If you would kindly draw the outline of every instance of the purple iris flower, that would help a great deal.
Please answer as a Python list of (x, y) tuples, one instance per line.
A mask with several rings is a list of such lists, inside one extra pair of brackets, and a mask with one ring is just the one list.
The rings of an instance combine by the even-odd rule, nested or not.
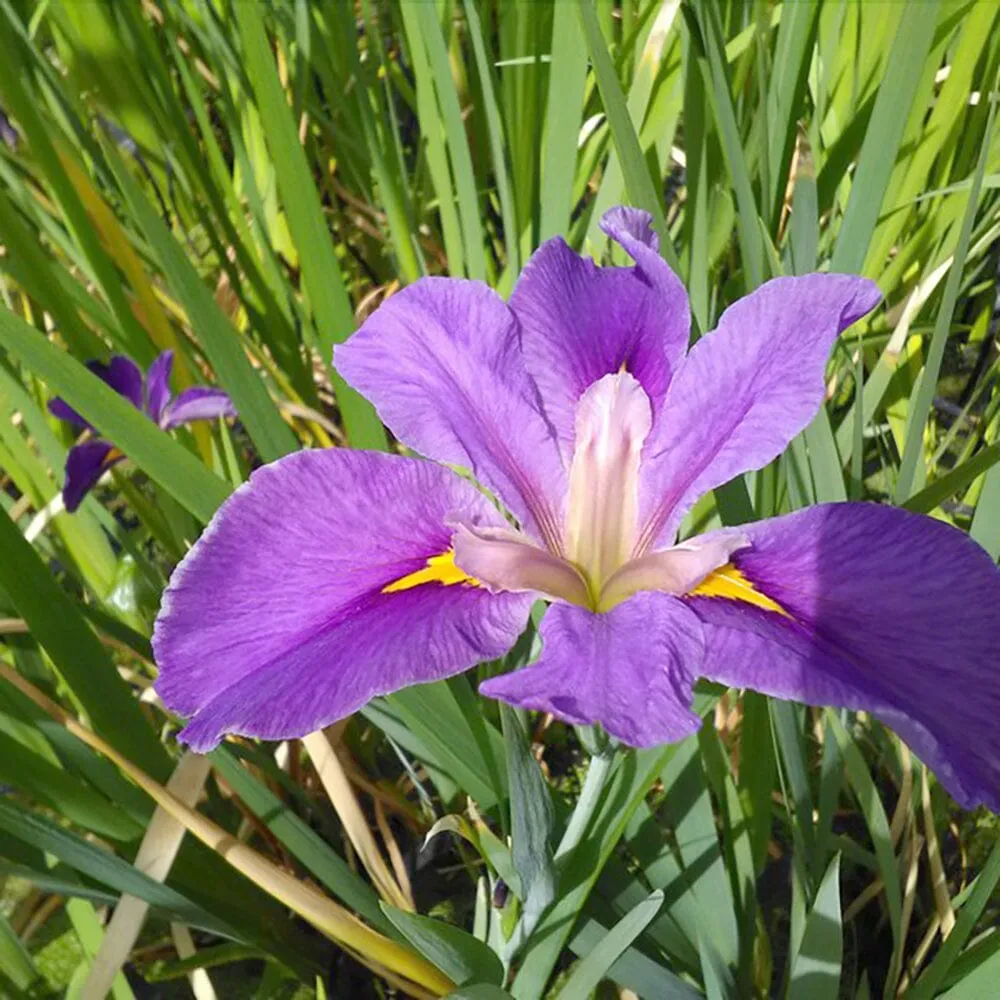
[[(678, 740), (699, 729), (691, 688), (698, 677), (799, 701), (868, 710), (895, 728), (962, 803), (1000, 805), (1000, 709), (1000, 575), (989, 556), (965, 535), (940, 521), (872, 503), (824, 504), (773, 519), (674, 542), (683, 516), (703, 493), (774, 460), (823, 404), (825, 363), (835, 338), (881, 300), (874, 282), (848, 275), (820, 274), (772, 280), (725, 311), (717, 328), (689, 348), (689, 304), (683, 287), (661, 258), (647, 213), (619, 207), (604, 215), (602, 229), (631, 255), (634, 267), (599, 267), (554, 238), (533, 255), (507, 304), (481, 282), (427, 277), (390, 298), (336, 354), (336, 365), (400, 440), (432, 461), (352, 450), (302, 451), (261, 469), (229, 499), (170, 580), (154, 635), (159, 692), (168, 707), (191, 719), (180, 738), (204, 751), (230, 732), (275, 739), (303, 735), (351, 713), (376, 695), (455, 674), (510, 649), (539, 596), (551, 602), (539, 629), (543, 649), (536, 663), (481, 684), (482, 693), (577, 724), (596, 723), (632, 747)], [(448, 466), (464, 467), (503, 505), (503, 513), (485, 493)]]
[[(195, 421), (237, 415), (232, 402), (222, 389), (200, 386), (191, 387), (172, 397), (169, 386), (173, 362), (173, 350), (165, 350), (153, 361), (145, 378), (139, 368), (126, 356), (113, 356), (107, 364), (97, 361), (88, 362), (87, 367), (111, 388), (165, 430)], [(97, 436), (93, 436), (71, 448), (66, 461), (63, 499), (66, 510), (73, 513), (106, 471), (126, 457), (111, 443)], [(50, 412), (58, 418), (94, 432), (93, 426), (81, 415), (58, 396), (48, 403)]]

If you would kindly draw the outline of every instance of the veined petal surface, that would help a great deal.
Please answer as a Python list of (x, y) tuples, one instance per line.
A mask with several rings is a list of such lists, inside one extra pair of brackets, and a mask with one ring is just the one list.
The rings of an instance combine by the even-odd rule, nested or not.
[(902, 736), (964, 807), (981, 802), (1000, 810), (1000, 672), (997, 639), (1000, 634), (1000, 573), (986, 552), (956, 528), (931, 518), (875, 504), (827, 504), (742, 527), (752, 547), (735, 553), (731, 561), (753, 587), (786, 610), (785, 616), (736, 599), (689, 596), (687, 603), (703, 621), (707, 647), (702, 673), (713, 680), (807, 703), (869, 710)]
[(654, 414), (658, 413), (671, 378), (686, 350), (690, 328), (689, 302), (682, 284), (659, 256), (648, 213), (633, 209), (613, 209), (605, 214), (601, 227), (635, 259), (635, 267), (598, 267), (592, 259), (579, 256), (559, 237), (547, 241), (529, 260), (517, 282), (509, 304), (520, 322), (525, 362), (540, 391), (545, 412), (556, 429), (566, 462), (572, 457), (576, 403), (591, 384), (606, 375), (624, 370), (638, 380), (651, 402)]
[(644, 454), (639, 552), (671, 543), (682, 516), (700, 496), (745, 471), (759, 469), (776, 457), (811, 420), (823, 401), (825, 364), (836, 336), (876, 306), (881, 296), (876, 285), (869, 280), (839, 273), (775, 278), (726, 309), (716, 330), (702, 337), (690, 352), (670, 386), (661, 419), (649, 437)]
[(566, 472), (553, 431), (541, 412), (537, 389), (524, 366), (516, 318), (495, 292), (481, 282), (435, 277), (421, 279), (386, 301), (347, 342), (335, 349), (335, 363), (345, 379), (374, 404), (383, 421), (401, 441), (430, 458), (469, 468), (480, 482), (497, 493), (527, 531), (557, 548), (560, 544), (561, 508), (565, 492)]
[(172, 577), (154, 632), (153, 643), (160, 674), (155, 687), (169, 708), (192, 719), (181, 737), (198, 751), (212, 747), (228, 732), (273, 739), (300, 736), (348, 715), (371, 698), (408, 685), (447, 677), (505, 652), (523, 629), (532, 604), (530, 595), (493, 594), (455, 574), (447, 580), (399, 586), (451, 549), (450, 521), (501, 526), (502, 519), (483, 496), (453, 473), (426, 461), (340, 449), (296, 453), (257, 471), (227, 502)]
[(480, 684), (480, 693), (528, 709), (544, 711), (574, 725), (600, 723), (608, 732), (630, 746), (643, 747), (679, 740), (698, 730), (701, 720), (691, 709), (693, 679), (698, 675), (704, 650), (701, 621), (680, 600), (664, 593), (641, 593), (608, 612), (599, 614), (570, 604), (553, 604), (539, 626), (543, 650), (537, 663)]

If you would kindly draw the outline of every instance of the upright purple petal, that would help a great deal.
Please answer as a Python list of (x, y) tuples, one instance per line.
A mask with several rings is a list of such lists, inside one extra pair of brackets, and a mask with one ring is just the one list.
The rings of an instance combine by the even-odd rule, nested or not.
[(589, 386), (604, 376), (624, 369), (638, 380), (652, 403), (654, 416), (659, 412), (667, 387), (687, 348), (690, 326), (689, 304), (684, 287), (656, 251), (656, 237), (649, 226), (649, 214), (633, 209), (615, 209), (605, 214), (601, 227), (637, 261), (634, 267), (598, 267), (592, 259), (579, 256), (559, 237), (548, 241), (530, 258), (517, 283), (509, 304), (520, 321), (526, 365), (538, 386), (547, 416), (556, 428), (567, 462), (572, 456), (576, 403)]
[[(93, 360), (86, 363), (86, 367), (94, 374), (138, 408), (142, 409), (143, 393), (143, 380), (141, 370), (127, 357), (115, 355), (111, 358), (109, 363)], [(83, 428), (93, 429), (91, 424), (80, 414), (59, 396), (49, 401), (48, 409), (57, 419), (64, 420)]]
[(400, 440), (430, 458), (470, 468), (481, 482), (496, 492), (528, 531), (557, 547), (561, 537), (561, 505), (565, 492), (566, 473), (551, 429), (540, 411), (536, 388), (524, 367), (515, 317), (499, 297), (483, 283), (455, 279), (424, 278), (400, 292), (383, 304), (345, 344), (335, 348), (335, 363), (346, 380), (375, 404), (381, 418)]
[(98, 439), (93, 439), (76, 445), (69, 450), (66, 461), (64, 486), (62, 492), (64, 505), (67, 511), (71, 513), (77, 509), (87, 494), (97, 483), (103, 474), (124, 457), (111, 443)]
[(231, 417), (236, 415), (236, 410), (228, 394), (221, 389), (202, 386), (194, 386), (185, 390), (167, 404), (160, 413), (158, 421), (165, 430), (197, 420), (210, 420), (222, 417)]
[(893, 508), (867, 504), (829, 504), (742, 527), (753, 547), (736, 553), (731, 561), (757, 589), (788, 612), (783, 615), (728, 598), (690, 597), (685, 600), (704, 622), (707, 650), (703, 675), (721, 682), (803, 702), (868, 710), (898, 732), (964, 807), (980, 802), (1000, 810), (1000, 675), (997, 640), (1000, 635), (1000, 573), (986, 552), (961, 532), (940, 521)]
[(835, 338), (880, 301), (877, 285), (866, 279), (840, 274), (813, 274), (805, 276), (775, 278), (726, 309), (716, 330), (696, 343), (670, 386), (662, 418), (648, 440), (643, 458), (642, 548), (669, 544), (684, 513), (699, 496), (745, 471), (761, 468), (777, 456), (814, 416), (823, 400), (825, 364)]
[(701, 719), (691, 711), (693, 678), (698, 675), (704, 650), (701, 623), (679, 599), (664, 594), (642, 593), (602, 615), (568, 604), (551, 605), (541, 624), (542, 653), (535, 665), (483, 682), (480, 693), (528, 709), (549, 712), (567, 722), (578, 724), (600, 723), (608, 732), (630, 746), (650, 746), (681, 739), (698, 730)]
[(108, 365), (98, 361), (87, 362), (87, 367), (96, 375), (104, 381), (116, 392), (128, 400), (138, 409), (143, 409), (143, 378), (141, 370), (126, 356), (116, 355), (111, 357)]
[(154, 361), (147, 372), (146, 383), (146, 401), (147, 411), (150, 417), (155, 423), (160, 424), (163, 411), (171, 399), (170, 383), (174, 354), (173, 350), (164, 350)]
[[(645, 210), (622, 205), (606, 210), (600, 221), (600, 227), (609, 237), (617, 242), (637, 261), (647, 251), (659, 255), (660, 240), (653, 226), (652, 214)], [(652, 261), (646, 261), (647, 266), (645, 270), (651, 281), (656, 269)], [(674, 274), (668, 269), (669, 275)]]
[(156, 688), (169, 708), (192, 719), (181, 737), (197, 750), (206, 750), (230, 732), (269, 738), (298, 737), (349, 714), (376, 695), (454, 674), (507, 651), (527, 622), (531, 596), (492, 593), (455, 573), (450, 582), (416, 582), (431, 560), (450, 551), (452, 532), (448, 520), (502, 526), (501, 518), (481, 494), (454, 474), (432, 463), (375, 453), (329, 450), (296, 453), (259, 470), (226, 503), (171, 578), (152, 639), (160, 672)]

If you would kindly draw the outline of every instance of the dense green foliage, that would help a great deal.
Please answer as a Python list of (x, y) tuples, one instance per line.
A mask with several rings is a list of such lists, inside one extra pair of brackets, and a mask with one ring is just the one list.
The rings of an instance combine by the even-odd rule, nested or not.
[[(700, 696), (706, 727), (685, 744), (608, 756), (582, 731), (504, 711), (476, 696), (473, 675), (380, 698), (343, 727), (277, 748), (235, 740), (202, 762), (176, 746), (177, 723), (155, 699), (149, 633), (166, 577), (220, 503), (254, 466), (302, 447), (389, 447), (375, 414), (331, 369), (332, 347), (397, 286), (438, 272), (484, 279), (506, 295), (534, 246), (556, 233), (599, 257), (608, 250), (596, 220), (619, 201), (652, 211), (666, 255), (689, 287), (697, 330), (710, 330), (724, 306), (773, 275), (829, 268), (876, 278), (887, 304), (843, 338), (828, 367), (828, 406), (779, 461), (709, 496), (691, 518), (697, 528), (770, 515), (825, 500), (875, 498), (948, 519), (1000, 558), (1000, 363), (996, 282), (1000, 260), (1000, 129), (994, 127), (1000, 6), (971, 0), (685, 0), (0, 0), (0, 102), (7, 140), (0, 150), (0, 652), (0, 996), (99, 996), (108, 981), (115, 997), (439, 996), (466, 980), (454, 997), (581, 999), (627, 989), (643, 997), (988, 997), (1000, 972), (997, 824), (989, 813), (963, 814), (898, 739), (868, 718), (709, 689)], [(102, 385), (83, 364), (119, 352), (145, 366), (167, 346), (177, 351), (176, 385), (221, 384), (237, 404), (240, 421), (166, 434)], [(129, 456), (71, 516), (60, 505), (63, 465), (75, 431), (46, 414), (52, 396), (63, 396)], [(536, 924), (515, 929), (522, 903), (555, 896)], [(576, 803), (587, 823), (552, 856)], [(105, 920), (128, 898), (144, 915)]]

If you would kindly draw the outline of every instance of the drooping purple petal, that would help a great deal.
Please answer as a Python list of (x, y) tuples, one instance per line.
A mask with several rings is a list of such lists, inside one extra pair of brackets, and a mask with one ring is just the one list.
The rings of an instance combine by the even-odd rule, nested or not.
[[(137, 408), (142, 409), (143, 393), (143, 380), (141, 370), (127, 357), (115, 355), (106, 363), (94, 360), (86, 362), (86, 367), (116, 392), (131, 402)], [(93, 429), (92, 425), (80, 414), (60, 397), (55, 397), (48, 402), (48, 409), (57, 419), (64, 420), (82, 428)]]
[(93, 439), (74, 446), (69, 450), (66, 461), (64, 486), (62, 491), (64, 507), (71, 513), (77, 509), (86, 495), (97, 483), (103, 474), (124, 457), (108, 442), (98, 439)]
[(479, 692), (524, 708), (543, 711), (574, 724), (600, 723), (607, 731), (628, 745), (641, 747), (679, 740), (698, 730), (701, 719), (691, 711), (693, 679), (698, 675), (704, 648), (701, 625), (696, 616), (678, 599), (664, 594), (644, 593), (636, 596), (607, 613), (597, 614), (576, 606), (555, 603), (546, 614), (540, 627), (542, 654), (534, 665), (485, 681)]
[(261, 469), (226, 502), (170, 581), (152, 639), (160, 672), (156, 688), (169, 708), (192, 719), (181, 737), (197, 750), (208, 749), (229, 732), (274, 739), (300, 736), (347, 715), (378, 694), (455, 674), (507, 650), (525, 625), (532, 601), (529, 595), (497, 594), (466, 582), (401, 584), (451, 548), (449, 521), (499, 526), (504, 522), (485, 498), (461, 478), (432, 463), (381, 454), (339, 450), (299, 452)]
[(146, 383), (146, 399), (147, 411), (150, 417), (155, 423), (160, 424), (163, 412), (171, 398), (170, 383), (174, 355), (173, 351), (168, 349), (162, 352), (154, 361), (147, 372)]
[(682, 284), (656, 252), (656, 237), (649, 225), (649, 214), (633, 209), (615, 209), (605, 214), (601, 227), (637, 261), (634, 267), (599, 267), (589, 258), (581, 258), (559, 237), (546, 242), (530, 259), (518, 281), (509, 304), (520, 321), (525, 362), (541, 393), (546, 414), (556, 428), (567, 463), (572, 456), (576, 403), (589, 386), (605, 375), (625, 369), (640, 382), (657, 415), (671, 377), (683, 357), (688, 342), (690, 323), (688, 300)]
[(736, 553), (731, 561), (758, 590), (787, 610), (789, 617), (726, 598), (691, 597), (685, 600), (704, 622), (707, 647), (703, 675), (721, 682), (807, 703), (868, 710), (899, 733), (964, 807), (981, 802), (1000, 810), (1000, 672), (997, 639), (1000, 634), (1000, 573), (986, 552), (958, 530), (934, 519), (874, 504), (828, 504), (742, 527), (753, 547)]
[(651, 548), (671, 542), (682, 515), (698, 497), (746, 470), (761, 468), (776, 457), (815, 415), (823, 399), (825, 363), (836, 336), (879, 303), (878, 286), (866, 279), (837, 273), (775, 278), (725, 310), (716, 329), (697, 342), (670, 385), (662, 418), (650, 436), (643, 457), (642, 547)]
[(228, 394), (221, 389), (202, 386), (195, 386), (187, 389), (168, 402), (160, 413), (159, 422), (164, 429), (168, 429), (197, 420), (210, 420), (222, 417), (231, 417), (236, 415), (236, 410)]
[(424, 278), (393, 296), (344, 344), (335, 349), (335, 363), (346, 380), (375, 404), (381, 418), (400, 440), (432, 459), (471, 468), (479, 481), (496, 492), (527, 530), (558, 548), (561, 535), (561, 504), (565, 491), (566, 473), (551, 429), (541, 413), (535, 387), (523, 364), (515, 317), (499, 297), (483, 283), (447, 278)]

